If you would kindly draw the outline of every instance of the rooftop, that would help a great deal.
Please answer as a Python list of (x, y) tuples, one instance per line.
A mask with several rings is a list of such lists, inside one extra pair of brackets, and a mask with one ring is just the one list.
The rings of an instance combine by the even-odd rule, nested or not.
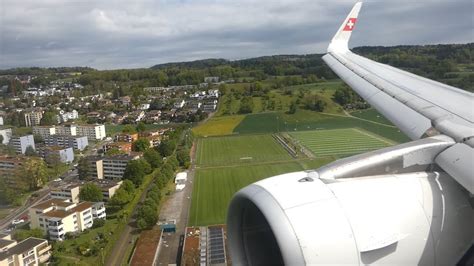
[(55, 210), (44, 213), (43, 215), (52, 218), (59, 218), (61, 219), (73, 214), (74, 212), (59, 210)]
[(24, 240), (8, 250), (8, 251), (0, 253), (0, 261), (5, 259), (9, 257), (14, 254), (21, 254), (26, 252), (41, 244), (47, 243), (47, 241), (48, 240), (31, 237), (29, 238)]
[(15, 242), (17, 241), (13, 240), (0, 239), (0, 250), (12, 244), (13, 243), (17, 243)]
[(71, 212), (82, 212), (92, 207), (94, 204), (90, 202), (82, 202), (77, 205), (77, 206), (72, 209), (71, 208)]
[(46, 201), (45, 201), (38, 204), (32, 207), (32, 208), (39, 209), (43, 210), (53, 206), (67, 207), (73, 205), (74, 203), (69, 202), (59, 199), (51, 199)]

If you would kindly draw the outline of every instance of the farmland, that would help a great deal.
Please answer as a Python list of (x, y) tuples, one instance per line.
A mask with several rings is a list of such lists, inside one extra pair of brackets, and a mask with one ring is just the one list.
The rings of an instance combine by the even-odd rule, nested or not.
[(385, 147), (391, 145), (393, 143), (380, 137), (356, 128), (352, 128), (348, 129), (322, 130), (294, 132), (289, 134), (296, 139), (318, 157), (325, 156), (346, 156), (365, 152)]
[(224, 135), (228, 135), (232, 134), (235, 127), (244, 119), (244, 115), (236, 115), (234, 116), (228, 116), (214, 117), (210, 119), (205, 123), (194, 128), (193, 127), (193, 131), (196, 135), (201, 136), (211, 136)]
[(204, 138), (198, 139), (197, 162), (198, 166), (217, 166), (233, 164), (243, 164), (267, 161), (274, 161), (291, 160), (290, 156), (279, 144), (275, 142), (271, 135), (250, 135), (246, 136), (218, 137)]

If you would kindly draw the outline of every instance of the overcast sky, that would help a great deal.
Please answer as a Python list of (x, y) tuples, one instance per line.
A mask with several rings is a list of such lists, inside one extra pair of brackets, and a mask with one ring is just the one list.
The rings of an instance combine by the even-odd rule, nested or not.
[[(356, 1), (325, 0), (162, 0), (0, 0), (0, 69), (23, 66), (87, 66), (103, 69), (148, 67), (160, 63), (211, 58), (240, 59), (266, 55), (323, 53), (333, 35)], [(460, 43), (474, 42), (473, 22), (474, 0), (369, 0), (364, 2), (350, 46), (417, 44)]]

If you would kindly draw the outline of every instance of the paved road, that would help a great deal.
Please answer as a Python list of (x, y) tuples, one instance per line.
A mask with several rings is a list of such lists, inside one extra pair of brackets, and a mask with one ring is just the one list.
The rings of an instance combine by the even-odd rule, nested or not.
[[(159, 252), (157, 265), (177, 264), (178, 263), (177, 259), (180, 252), (179, 248), (180, 244), (180, 236), (185, 234), (185, 230), (188, 220), (191, 203), (191, 198), (195, 172), (193, 168), (188, 172), (188, 178), (185, 189), (183, 191), (175, 192), (164, 204), (160, 216), (160, 220), (176, 220), (176, 233), (165, 233), (162, 238), (163, 244)], [(177, 206), (178, 205), (181, 207), (176, 209), (175, 213), (170, 213), (165, 210), (168, 209), (172, 209)]]
[[(195, 148), (196, 148), (195, 144), (191, 152), (191, 167), (188, 173), (188, 178), (185, 189), (183, 191), (177, 192), (165, 202), (160, 213), (160, 219), (164, 219), (167, 220), (167, 218), (174, 219), (177, 217), (176, 222), (176, 233), (166, 233), (163, 237), (163, 244), (158, 255), (157, 265), (179, 264), (178, 258), (180, 255), (181, 250), (179, 250), (180, 244), (180, 236), (185, 234), (185, 229), (189, 219), (189, 213), (191, 205), (192, 192), (194, 183), (195, 169)], [(166, 211), (169, 209), (173, 209), (178, 203), (180, 207), (175, 214)], [(165, 217), (167, 216), (175, 216), (173, 217)], [(182, 202), (177, 203), (179, 200)]]

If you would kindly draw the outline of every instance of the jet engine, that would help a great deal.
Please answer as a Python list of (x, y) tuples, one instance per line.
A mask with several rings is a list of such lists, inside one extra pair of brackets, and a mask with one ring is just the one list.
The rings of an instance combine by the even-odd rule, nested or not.
[(462, 186), (433, 163), (437, 154), (454, 143), (445, 136), (436, 136), (340, 160), (319, 169), (285, 174), (265, 179), (244, 188), (236, 194), (230, 204), (227, 218), (228, 242), (233, 265), (371, 264), (416, 265), (450, 265), (460, 260), (474, 242), (474, 214), (471, 195)]

